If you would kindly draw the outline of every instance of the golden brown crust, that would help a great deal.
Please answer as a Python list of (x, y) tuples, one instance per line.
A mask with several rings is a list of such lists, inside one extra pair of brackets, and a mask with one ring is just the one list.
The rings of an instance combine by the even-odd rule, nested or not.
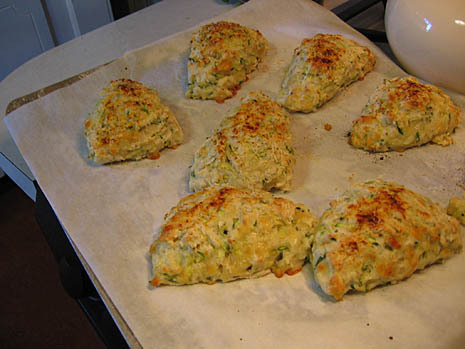
[(375, 57), (369, 48), (361, 46), (354, 41), (337, 34), (318, 34), (312, 38), (303, 39), (300, 46), (295, 49), (293, 59), (283, 82), (278, 97), (278, 102), (292, 111), (301, 111), (306, 113), (314, 111), (332, 98), (341, 90), (350, 84), (361, 79), (374, 68), (376, 61)]
[(317, 280), (324, 291), (339, 301), (347, 291), (354, 290), (365, 292), (379, 285), (397, 282), (409, 277), (418, 269), (422, 269), (428, 265), (448, 258), (462, 250), (460, 227), (457, 220), (447, 215), (445, 211), (428, 199), (397, 184), (376, 180), (355, 186), (331, 204), (331, 208), (324, 213), (315, 231), (311, 258)]
[(461, 119), (461, 111), (443, 91), (433, 85), (422, 83), (412, 76), (394, 78), (383, 82), (370, 98), (367, 104), (362, 111), (362, 116), (354, 121), (349, 142), (355, 147), (375, 152), (381, 152), (393, 150), (401, 151), (411, 147), (417, 146), (432, 142), (446, 146), (453, 142), (451, 136)]
[[(310, 38), (302, 39), (301, 47), (310, 46), (314, 49), (313, 54), (306, 57), (306, 62), (310, 64), (310, 69), (315, 73), (326, 73), (329, 80), (334, 80), (335, 76), (335, 65), (341, 61), (347, 53), (347, 48), (337, 44), (339, 40), (349, 40), (340, 35), (331, 36), (331, 35), (318, 34), (314, 38), (308, 39)], [(296, 50), (296, 55), (304, 54), (298, 47)], [(351, 44), (356, 44), (354, 41), (350, 40)]]

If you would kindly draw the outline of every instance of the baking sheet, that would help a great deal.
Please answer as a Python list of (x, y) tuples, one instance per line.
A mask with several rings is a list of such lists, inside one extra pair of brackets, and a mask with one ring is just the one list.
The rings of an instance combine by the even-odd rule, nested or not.
[[(354, 183), (378, 177), (399, 182), (445, 205), (451, 196), (461, 195), (465, 165), (465, 128), (462, 122), (455, 135), (455, 144), (445, 148), (435, 145), (429, 145), (399, 153), (372, 154), (350, 147), (347, 143), (347, 132), (371, 93), (384, 78), (404, 74), (379, 49), (328, 11), (310, 1), (254, 0), (218, 18), (231, 20), (259, 29), (270, 42), (270, 50), (264, 62), (234, 98), (220, 104), (213, 101), (195, 101), (184, 98), (187, 82), (186, 67), (191, 30), (178, 34), (126, 55), (76, 83), (20, 108), (5, 118), (10, 132), (64, 227), (135, 336), (143, 347), (281, 347), (389, 347), (396, 346), (429, 348), (436, 347), (464, 348), (465, 342), (465, 307), (462, 302), (465, 291), (465, 252), (440, 265), (435, 265), (397, 285), (378, 288), (366, 294), (354, 294), (337, 303), (325, 296), (314, 282), (308, 265), (299, 275), (278, 279), (273, 276), (224, 284), (149, 289), (150, 268), (147, 251), (161, 225), (164, 214), (188, 193), (188, 174), (194, 153), (247, 92), (259, 89), (275, 98), (294, 49), (304, 37), (310, 37), (320, 32), (342, 34), (372, 48), (377, 58), (375, 70), (337, 96), (314, 114), (293, 113), (292, 128), (297, 159), (292, 191), (281, 196), (305, 203), (317, 217), (327, 208), (329, 202)], [(163, 150), (159, 159), (99, 166), (88, 160), (82, 124), (98, 98), (98, 93), (109, 81), (121, 77), (135, 79), (157, 89), (162, 100), (171, 107), (185, 133), (185, 143), (175, 150)], [(464, 111), (465, 97), (454, 94), (453, 99)], [(332, 125), (331, 131), (325, 131), (324, 122)]]

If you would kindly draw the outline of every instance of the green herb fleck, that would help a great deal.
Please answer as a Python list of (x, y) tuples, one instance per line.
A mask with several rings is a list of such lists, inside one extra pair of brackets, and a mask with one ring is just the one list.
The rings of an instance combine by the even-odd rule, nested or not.
[(315, 265), (314, 266), (315, 269), (326, 257), (326, 254), (323, 254), (325, 255), (319, 257)]
[(173, 282), (175, 281), (176, 275), (173, 275), (166, 273), (161, 274), (164, 276), (166, 280)]
[(367, 237), (368, 243), (369, 241), (372, 245), (377, 246), (380, 244), (372, 237)]
[(287, 146), (285, 146), (287, 150), (290, 154), (294, 154), (294, 152), (293, 148), (286, 145)]
[(373, 269), (373, 265), (369, 263), (365, 263), (362, 267), (362, 271), (367, 272), (371, 272)]

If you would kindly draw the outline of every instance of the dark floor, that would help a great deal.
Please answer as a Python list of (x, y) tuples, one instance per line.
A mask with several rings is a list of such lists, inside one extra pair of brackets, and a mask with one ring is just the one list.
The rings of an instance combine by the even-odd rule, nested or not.
[(34, 217), (34, 202), (5, 175), (0, 181), (0, 294), (0, 348), (104, 348), (103, 344), (77, 303), (66, 294), (60, 282), (57, 269), (57, 265), (37, 224)]

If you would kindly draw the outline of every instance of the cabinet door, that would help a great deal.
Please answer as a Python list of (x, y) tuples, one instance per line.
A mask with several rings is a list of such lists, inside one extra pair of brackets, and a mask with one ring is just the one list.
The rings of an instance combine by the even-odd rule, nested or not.
[(49, 15), (50, 23), (56, 37), (57, 44), (62, 44), (77, 37), (113, 21), (112, 7), (109, 0), (43, 0)]
[(49, 29), (43, 8), (40, 1), (36, 0), (0, 0), (0, 80), (22, 64), (37, 55), (53, 47), (54, 43)]
[(113, 21), (113, 17), (111, 5), (109, 0), (72, 0), (81, 35), (91, 31), (97, 28)]

